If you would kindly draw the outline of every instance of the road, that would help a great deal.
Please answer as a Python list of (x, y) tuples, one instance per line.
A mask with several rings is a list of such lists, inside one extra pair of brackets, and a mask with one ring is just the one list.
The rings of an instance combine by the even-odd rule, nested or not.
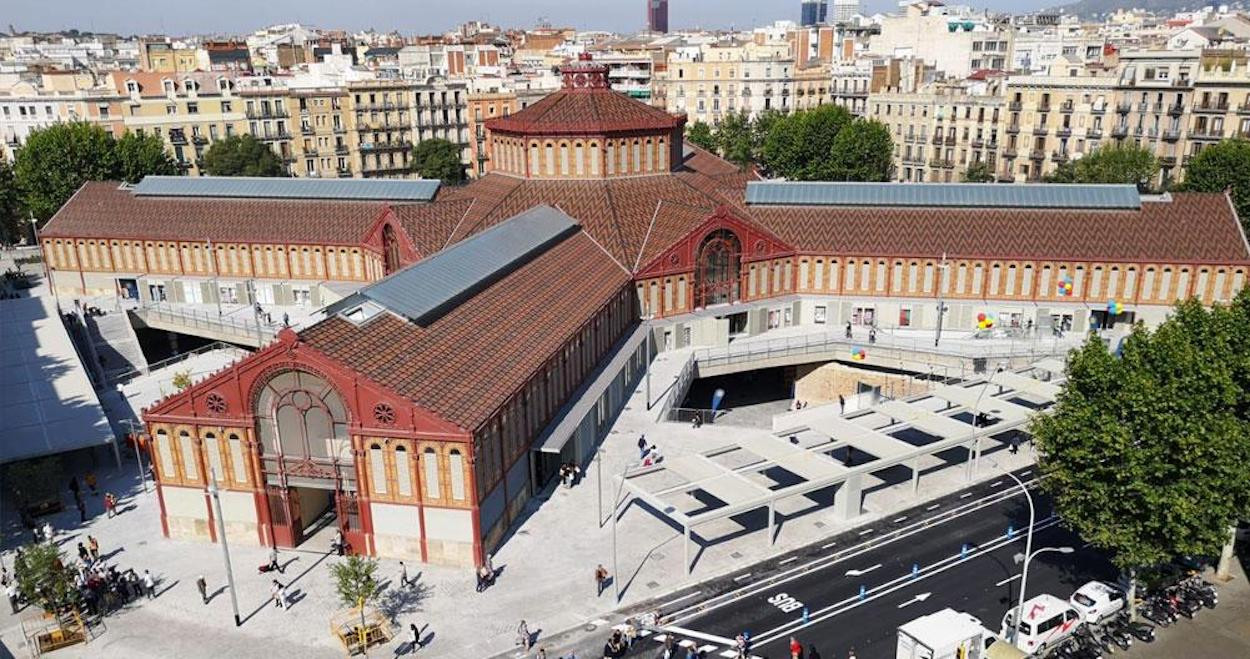
[[(1005, 610), (1017, 601), (1020, 567), (1014, 559), (1023, 552), (1027, 512), (1021, 494), (918, 533), (847, 559), (801, 571), (777, 582), (742, 586), (739, 597), (707, 611), (691, 610), (665, 615), (674, 622), (667, 627), (676, 638), (695, 642), (710, 658), (727, 652), (735, 635), (747, 631), (754, 640), (751, 653), (759, 657), (785, 656), (791, 634), (807, 647), (814, 646), (823, 659), (842, 659), (852, 648), (859, 659), (894, 657), (896, 628), (906, 621), (948, 607), (971, 613), (996, 631)], [(1077, 550), (1072, 554), (1043, 553), (1031, 563), (1028, 588), (1031, 595), (1047, 592), (1066, 599), (1076, 587), (1090, 579), (1116, 579), (1117, 572), (1107, 561), (1058, 524), (1045, 497), (1035, 494), (1038, 509), (1033, 548), (1071, 546)], [(654, 657), (659, 645), (653, 635), (637, 643), (629, 656)]]

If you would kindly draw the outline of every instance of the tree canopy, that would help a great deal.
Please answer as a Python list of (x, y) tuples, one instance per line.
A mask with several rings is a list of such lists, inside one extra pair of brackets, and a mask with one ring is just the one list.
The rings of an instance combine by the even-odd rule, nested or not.
[(22, 217), (21, 204), (21, 199), (12, 165), (0, 152), (0, 242), (11, 244), (16, 244), (29, 234), (29, 229)]
[(1250, 383), (1250, 340), (1244, 335), (1250, 316), (1250, 289), (1243, 290), (1231, 307), (1204, 308), (1195, 299), (1178, 304), (1172, 316), (1153, 331), (1137, 325), (1122, 344), (1118, 358), (1095, 336), (1070, 355), (1066, 380), (1053, 415), (1037, 417), (1030, 430), (1038, 443), (1044, 488), (1054, 494), (1058, 515), (1083, 538), (1110, 553), (1117, 566), (1130, 571), (1159, 564), (1181, 555), (1212, 556), (1228, 541), (1228, 528), (1250, 511), (1250, 424), (1247, 415), (1247, 388)]
[(1204, 148), (1191, 159), (1186, 169), (1181, 189), (1204, 192), (1222, 192), (1228, 188), (1243, 226), (1250, 234), (1250, 141), (1243, 139), (1229, 139)]
[(148, 175), (178, 175), (180, 171), (178, 164), (167, 152), (163, 140), (155, 134), (142, 135), (132, 132), (128, 132), (116, 141), (115, 149), (119, 174), (119, 178), (129, 183), (137, 183)]
[(286, 167), (279, 157), (269, 146), (249, 135), (233, 135), (213, 143), (204, 153), (202, 169), (209, 175), (220, 176), (287, 177)]
[(370, 603), (380, 594), (380, 585), (375, 576), (378, 565), (375, 560), (359, 556), (350, 556), (347, 560), (333, 565), (331, 571), (334, 578), (336, 591), (342, 603), (346, 606), (355, 607)]
[(754, 162), (756, 154), (755, 137), (749, 117), (745, 112), (729, 113), (715, 128), (713, 134), (714, 142), (717, 152), (725, 159), (741, 167), (748, 167)]
[(86, 181), (117, 179), (121, 173), (113, 136), (96, 124), (81, 121), (55, 124), (31, 132), (24, 145), (18, 152), (14, 165), (17, 186), (21, 190), (23, 205), (41, 221), (49, 219)]
[(962, 182), (981, 183), (992, 182), (994, 179), (994, 174), (992, 170), (985, 161), (978, 161), (968, 165), (962, 176)]
[(76, 604), (79, 600), (79, 593), (74, 583), (72, 570), (68, 569), (57, 546), (53, 541), (27, 546), (14, 563), (14, 573), (19, 591), (29, 601), (49, 612), (61, 612)]
[(878, 121), (857, 119), (841, 129), (833, 142), (829, 159), (833, 180), (882, 182), (890, 180), (893, 172), (893, 143), (888, 128)]
[(696, 146), (709, 151), (717, 152), (716, 143), (712, 128), (708, 123), (701, 121), (696, 121), (687, 125), (686, 130), (685, 139)]
[(461, 159), (461, 148), (456, 144), (446, 140), (437, 138), (420, 141), (414, 148), (412, 154), (412, 167), (424, 179), (437, 179), (447, 184), (456, 184), (463, 183), (466, 177), (464, 164)]
[(1150, 149), (1132, 144), (1106, 144), (1081, 157), (1062, 164), (1044, 180), (1053, 183), (1114, 184), (1133, 184), (1142, 187), (1147, 187), (1158, 171), (1159, 167), (1156, 157)]
[(762, 149), (763, 164), (769, 174), (793, 180), (835, 180), (836, 165), (831, 157), (835, 140), (843, 128), (852, 122), (853, 118), (844, 107), (833, 105), (826, 105), (814, 109), (777, 117), (769, 128)]

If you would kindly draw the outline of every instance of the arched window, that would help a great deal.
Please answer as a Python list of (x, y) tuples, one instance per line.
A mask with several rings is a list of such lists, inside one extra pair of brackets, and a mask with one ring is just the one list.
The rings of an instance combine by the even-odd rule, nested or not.
[(735, 301), (739, 299), (739, 290), (741, 246), (736, 236), (728, 230), (720, 229), (711, 233), (704, 239), (699, 248), (695, 272), (696, 302), (697, 306), (703, 307)]
[(204, 440), (204, 450), (207, 456), (210, 470), (214, 481), (220, 483), (224, 482), (226, 476), (224, 472), (221, 457), (219, 441), (215, 433), (205, 433)]
[(232, 432), (228, 438), (228, 442), (229, 446), (233, 471), (233, 477), (236, 482), (244, 483), (248, 482), (247, 472), (248, 473), (242, 442), (238, 434)]
[(388, 275), (397, 271), (400, 267), (400, 263), (399, 244), (392, 226), (390, 223), (383, 226), (382, 235), (384, 263), (384, 274)]
[(411, 496), (412, 492), (411, 481), (411, 473), (407, 448), (401, 445), (395, 448), (395, 459), (398, 494), (405, 497)]
[(423, 477), (426, 487), (426, 497), (429, 499), (436, 499), (440, 498), (440, 487), (437, 460), (437, 454), (435, 450), (431, 448), (426, 448), (423, 453)]
[(387, 494), (387, 478), (383, 450), (379, 444), (375, 443), (370, 446), (370, 479), (373, 484), (373, 489), (376, 494)]
[(188, 479), (198, 479), (198, 471), (197, 458), (194, 443), (189, 433), (185, 430), (179, 432), (179, 442), (183, 463), (184, 476)]
[[(255, 411), (263, 453), (267, 456), (280, 456), (287, 461), (351, 464), (352, 460), (348, 430), (348, 415), (341, 397), (325, 379), (306, 372), (293, 370), (281, 373), (270, 380), (258, 394)], [(332, 472), (325, 472), (326, 477), (333, 476)]]
[(160, 474), (162, 479), (174, 477), (176, 471), (170, 439), (165, 429), (156, 431), (156, 446), (160, 461)]
[(451, 480), (451, 486), (452, 498), (455, 500), (465, 500), (465, 484), (463, 464), (463, 456), (459, 450), (454, 449), (449, 452), (449, 468)]

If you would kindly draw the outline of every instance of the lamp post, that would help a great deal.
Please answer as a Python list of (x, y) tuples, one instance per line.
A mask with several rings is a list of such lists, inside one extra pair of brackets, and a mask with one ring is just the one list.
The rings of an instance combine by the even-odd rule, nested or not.
[(1029, 564), (1034, 557), (1043, 553), (1051, 552), (1063, 554), (1070, 554), (1074, 552), (1074, 548), (1069, 546), (1041, 548), (1035, 552), (1029, 553), (1027, 543), (1032, 541), (1032, 525), (1031, 523), (1026, 544), (1026, 551), (1024, 555), (1020, 589), (1018, 601), (1013, 618), (1010, 642), (1014, 645), (1018, 637), (1019, 627), (1021, 623), (1021, 617), (1027, 586), (1028, 570)]
[(947, 262), (945, 251), (938, 266), (940, 273), (937, 290), (938, 294), (938, 303), (937, 307), (938, 315), (935, 336), (934, 346), (938, 347), (942, 330), (944, 316), (946, 309), (944, 302), (943, 290), (946, 279), (946, 274), (950, 266)]
[(219, 283), (219, 271), (216, 257), (210, 237), (206, 240), (209, 258), (211, 259), (213, 266), (214, 297), (216, 302), (218, 316), (220, 319), (222, 315), (221, 300), (221, 291)]
[(620, 493), (625, 481), (626, 475), (631, 465), (627, 462), (621, 473), (620, 482), (613, 498), (612, 519), (612, 579), (614, 590), (615, 601), (619, 604), (620, 600), (620, 581), (618, 572), (617, 549), (617, 511)]
[(645, 337), (646, 341), (645, 356), (644, 360), (646, 399), (646, 408), (649, 412), (652, 406), (651, 391), (651, 368), (650, 368), (652, 356), (652, 328), (650, 324), (653, 314), (641, 317), (646, 332)]
[(141, 450), (139, 444), (139, 438), (134, 429), (134, 422), (128, 418), (122, 421), (130, 429), (130, 435), (135, 439), (135, 451), (138, 464), (139, 473), (141, 480), (144, 492), (148, 492), (148, 486), (146, 474), (143, 464)]
[(222, 547), (226, 573), (236, 627), (241, 626), (236, 590), (234, 582), (232, 569), (219, 494), (219, 490), (216, 484), (215, 470), (209, 467), (209, 479), (207, 490), (213, 502), (217, 525), (218, 536)]
[(980, 438), (978, 433), (979, 425), (979, 407), (983, 397), (993, 383), (993, 377), (1005, 369), (1005, 363), (1000, 362), (986, 380), (986, 385), (978, 395), (972, 410), (973, 416), (972, 420), (973, 430), (973, 444), (971, 453), (969, 457), (969, 479), (974, 471), (979, 471), (979, 462), (980, 458), (979, 447)]

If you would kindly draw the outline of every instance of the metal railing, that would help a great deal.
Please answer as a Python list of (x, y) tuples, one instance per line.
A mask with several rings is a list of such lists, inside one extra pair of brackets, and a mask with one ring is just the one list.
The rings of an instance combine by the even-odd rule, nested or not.
[(931, 335), (903, 337), (880, 331), (876, 343), (871, 343), (865, 339), (848, 339), (840, 333), (823, 333), (741, 342), (724, 347), (695, 349), (691, 357), (702, 367), (724, 366), (771, 358), (824, 353), (840, 350), (844, 350), (849, 361), (851, 348), (862, 348), (868, 351), (886, 349), (911, 352), (936, 357), (991, 360), (1018, 357), (1029, 357), (1031, 361), (1039, 357), (1065, 353), (1068, 349), (1077, 345), (1070, 341), (1061, 341), (1056, 337), (1026, 337), (1023, 329), (1012, 327), (1007, 335), (1008, 345), (994, 345), (995, 339), (981, 339), (974, 345), (962, 345), (953, 342), (961, 339), (948, 339), (944, 345), (935, 348)]
[(243, 338), (249, 343), (253, 341), (261, 342), (272, 339), (281, 327), (281, 323), (259, 323), (255, 320), (237, 320), (209, 312), (192, 309), (169, 307), (157, 304), (136, 308), (134, 312), (147, 323), (154, 319), (187, 327), (230, 334)]
[(670, 390), (665, 400), (658, 417), (660, 419), (668, 419), (672, 410), (676, 409), (685, 397), (690, 385), (694, 379), (697, 364), (696, 355), (692, 353), (683, 365)]
[(217, 341), (173, 356), (148, 365), (146, 369), (128, 369), (115, 375), (113, 381), (118, 384), (123, 384), (138, 376), (184, 361), (194, 356), (218, 350), (224, 350), (230, 352), (235, 359), (241, 359), (251, 353), (232, 344)]

